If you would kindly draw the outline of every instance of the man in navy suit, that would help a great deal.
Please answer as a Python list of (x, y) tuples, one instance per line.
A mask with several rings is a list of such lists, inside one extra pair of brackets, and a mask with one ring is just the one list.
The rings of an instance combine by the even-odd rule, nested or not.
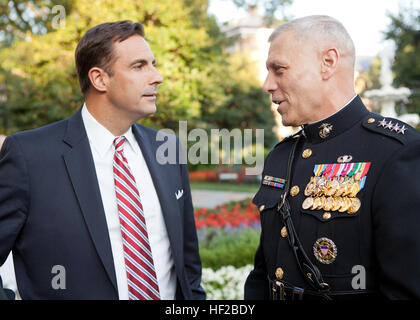
[(85, 103), (72, 117), (37, 129), (11, 135), (6, 140), (0, 154), (0, 266), (12, 249), (19, 293), (23, 299), (205, 299), (205, 293), (201, 286), (201, 266), (187, 169), (184, 164), (164, 164), (157, 158), (157, 131), (137, 124), (138, 120), (154, 113), (157, 87), (164, 79), (156, 69), (153, 53), (144, 38), (144, 30), (142, 24), (129, 21), (105, 23), (88, 30), (79, 42), (75, 54), (78, 76)]

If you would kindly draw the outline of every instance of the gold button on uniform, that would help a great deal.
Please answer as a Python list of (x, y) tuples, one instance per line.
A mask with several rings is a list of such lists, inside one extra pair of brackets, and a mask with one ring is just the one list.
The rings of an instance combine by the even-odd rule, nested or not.
[(307, 158), (309, 158), (312, 154), (312, 150), (308, 148), (309, 149), (305, 149), (302, 154), (302, 157), (306, 159)]
[(323, 219), (327, 220), (331, 218), (331, 213), (329, 212), (325, 212), (323, 215)]
[(375, 122), (375, 119), (374, 118), (370, 118), (366, 121), (370, 124), (371, 124)]
[(284, 273), (283, 269), (280, 267), (279, 266), (276, 270), (275, 275), (278, 280), (279, 280), (283, 279)]
[(293, 186), (290, 191), (291, 196), (296, 197), (294, 196), (298, 195), (300, 190), (298, 186)]
[(281, 235), (283, 238), (287, 237), (287, 230), (285, 226), (281, 229)]
[(262, 205), (259, 207), (259, 211), (263, 211), (265, 207), (265, 205)]

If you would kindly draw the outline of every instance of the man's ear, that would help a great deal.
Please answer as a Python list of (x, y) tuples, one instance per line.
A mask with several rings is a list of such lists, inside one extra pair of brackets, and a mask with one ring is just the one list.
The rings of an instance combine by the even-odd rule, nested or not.
[(100, 92), (106, 92), (107, 90), (107, 85), (109, 82), (109, 76), (107, 72), (106, 73), (103, 69), (96, 67), (94, 67), (89, 70), (88, 75), (89, 78), (92, 86), (93, 87)]
[(337, 48), (329, 48), (322, 53), (321, 62), (321, 67), (322, 79), (324, 80), (328, 80), (334, 73), (337, 67), (337, 64), (340, 56)]

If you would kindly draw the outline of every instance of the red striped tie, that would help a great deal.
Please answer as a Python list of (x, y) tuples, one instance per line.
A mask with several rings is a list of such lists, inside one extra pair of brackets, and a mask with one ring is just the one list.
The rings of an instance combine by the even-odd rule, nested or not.
[(160, 300), (160, 295), (153, 260), (152, 254), (149, 242), (143, 209), (136, 183), (123, 152), (123, 146), (126, 138), (122, 136), (114, 139), (115, 151), (113, 165), (114, 179), (119, 217), (123, 242), (124, 255), (127, 275), (129, 296), (129, 300)]

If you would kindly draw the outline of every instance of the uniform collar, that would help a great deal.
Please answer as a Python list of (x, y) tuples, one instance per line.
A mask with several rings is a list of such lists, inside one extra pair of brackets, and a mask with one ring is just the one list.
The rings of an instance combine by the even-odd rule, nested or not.
[(337, 112), (325, 119), (314, 123), (308, 124), (303, 126), (303, 134), (310, 143), (320, 143), (331, 139), (348, 130), (356, 123), (369, 113), (369, 112), (364, 105), (359, 95), (356, 95), (349, 103)]
[[(109, 150), (113, 147), (113, 142), (116, 137), (107, 129), (94, 118), (87, 109), (86, 104), (84, 104), (81, 112), (87, 135), (92, 145), (101, 157), (104, 157)], [(140, 150), (137, 142), (132, 131), (131, 126), (128, 131), (124, 134), (126, 141), (124, 148), (130, 147), (136, 154), (139, 154)]]

